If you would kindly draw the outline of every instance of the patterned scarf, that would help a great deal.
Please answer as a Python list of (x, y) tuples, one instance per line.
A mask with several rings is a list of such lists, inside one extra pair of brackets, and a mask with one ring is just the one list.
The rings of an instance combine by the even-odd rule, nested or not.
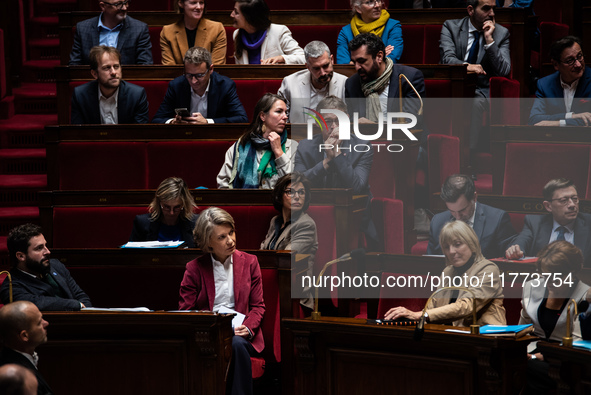
[(370, 23), (365, 23), (360, 17), (357, 12), (351, 21), (351, 26), (352, 32), (354, 37), (362, 33), (372, 33), (381, 38), (385, 28), (385, 26), (391, 15), (386, 10), (382, 10), (381, 15), (378, 19)]
[(386, 68), (383, 74), (375, 80), (366, 83), (362, 85), (362, 89), (363, 93), (366, 98), (366, 117), (373, 122), (378, 122), (379, 118), (379, 115), (382, 111), (379, 96), (384, 90), (389, 83), (393, 68), (393, 61), (385, 56), (384, 60), (386, 65)]
[[(230, 180), (230, 188), (258, 189), (262, 179), (270, 178), (277, 173), (273, 152), (270, 148), (270, 143), (268, 139), (264, 139), (260, 134), (251, 133), (250, 137), (243, 146), (240, 141), (236, 142), (234, 153), (234, 160), (232, 174)], [(281, 136), (282, 149), (285, 153), (285, 143), (287, 139), (287, 131), (285, 128)], [(255, 167), (257, 151), (264, 150), (259, 166)]]

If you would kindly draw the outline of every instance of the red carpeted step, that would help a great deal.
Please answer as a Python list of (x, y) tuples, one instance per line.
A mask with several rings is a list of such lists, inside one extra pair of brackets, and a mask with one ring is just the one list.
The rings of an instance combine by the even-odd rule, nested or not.
[(28, 52), (30, 60), (59, 60), (60, 49), (59, 48), (59, 38), (37, 38), (28, 40)]
[(47, 172), (46, 150), (41, 148), (35, 149), (0, 149), (0, 174), (38, 174)]
[(41, 175), (0, 175), (0, 189), (4, 191), (11, 189), (34, 189), (39, 190), (43, 189), (47, 187), (47, 175), (43, 174)]
[(21, 75), (23, 81), (38, 82), (55, 82), (56, 79), (54, 69), (55, 67), (59, 66), (59, 59), (54, 60), (29, 60), (23, 63), (22, 71)]
[(43, 113), (48, 114), (52, 114), (57, 112), (57, 102), (56, 87), (55, 83), (23, 83), (21, 87), (13, 89), (13, 94), (15, 98), (15, 109), (18, 114), (39, 114)]
[(39, 218), (39, 207), (23, 206), (21, 207), (0, 207), (0, 219), (6, 220), (7, 219), (11, 219), (36, 220)]
[(46, 125), (57, 124), (57, 114), (18, 114), (6, 120), (0, 120), (0, 146), (7, 148), (27, 147), (26, 148), (44, 147), (44, 129)]
[(477, 178), (474, 182), (476, 189), (476, 191), (480, 194), (492, 194), (492, 174), (477, 174)]

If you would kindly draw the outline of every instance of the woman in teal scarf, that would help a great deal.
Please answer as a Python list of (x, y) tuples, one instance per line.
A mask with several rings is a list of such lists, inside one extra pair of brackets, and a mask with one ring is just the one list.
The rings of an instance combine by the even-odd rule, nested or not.
[(403, 42), (401, 25), (399, 21), (390, 18), (388, 11), (383, 8), (383, 0), (350, 0), (352, 9), (354, 15), (349, 25), (344, 26), (339, 35), (337, 42), (337, 64), (347, 64), (351, 62), (351, 55), (349, 50), (348, 43), (356, 36), (361, 33), (372, 33), (381, 38), (386, 47), (386, 56), (396, 63), (399, 61), (403, 50)]
[(293, 171), (295, 155), (298, 142), (287, 138), (287, 132), (285, 128), (288, 119), (287, 108), (284, 98), (275, 94), (267, 93), (258, 102), (255, 107), (253, 121), (248, 127), (239, 140), (228, 149), (225, 156), (225, 161), (217, 177), (218, 188), (240, 188), (247, 189), (251, 188), (272, 189), (279, 178)]

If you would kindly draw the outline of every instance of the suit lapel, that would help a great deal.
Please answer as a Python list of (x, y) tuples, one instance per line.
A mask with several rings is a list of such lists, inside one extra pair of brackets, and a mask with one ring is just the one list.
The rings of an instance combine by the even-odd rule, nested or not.
[(551, 236), (553, 223), (552, 215), (548, 213), (544, 218), (540, 227), (539, 232), (539, 237), (535, 238), (538, 242), (538, 245), (534, 246), (534, 251), (539, 251), (547, 245), (548, 245)]
[(482, 206), (481, 204), (477, 204), (474, 221), (473, 228), (479, 240), (483, 239), (482, 238), (483, 231), (485, 227), (486, 216), (485, 216), (483, 212)]
[(242, 297), (241, 292), (242, 290), (240, 280), (246, 277), (241, 274), (244, 269), (244, 263), (242, 258), (238, 251), (235, 251), (233, 255), (233, 283), (234, 291), (235, 309), (238, 310), (239, 302)]
[(459, 36), (459, 46), (458, 51), (459, 49), (458, 57), (461, 61), (465, 58), (467, 50), (469, 30), (469, 17), (465, 17), (460, 27)]
[(224, 91), (217, 85), (221, 85), (220, 80), (216, 72), (212, 72), (210, 78), (210, 82), (208, 94), (207, 105), (208, 103), (207, 110), (207, 118), (215, 118), (218, 112), (218, 108), (219, 100), (221, 96), (217, 94)]
[(310, 98), (311, 96), (311, 83), (310, 79), (311, 77), (310, 73), (304, 73), (298, 84), (299, 96), (293, 96), (295, 97), (306, 98)]
[(580, 215), (578, 215), (575, 222), (574, 231), (574, 244), (582, 251), (584, 256), (586, 257), (585, 250), (587, 249), (588, 239), (589, 234), (588, 233), (588, 225), (586, 225), (585, 218)]
[[(180, 21), (177, 25), (177, 29), (175, 33), (175, 40), (178, 47), (180, 53), (183, 59), (185, 54), (189, 48), (188, 44), (188, 40), (185, 29), (184, 21)], [(196, 41), (199, 36), (199, 34), (197, 31), (197, 36)]]
[(209, 305), (209, 309), (212, 310), (214, 305), (215, 297), (215, 282), (213, 272), (213, 264), (211, 254), (208, 253), (199, 258), (198, 262), (201, 267), (203, 273), (204, 285), (206, 289), (208, 300)]
[(100, 106), (98, 97), (100, 88), (98, 84), (98, 80), (94, 80), (92, 83), (93, 85), (90, 90), (90, 94), (88, 98), (89, 102), (89, 108), (96, 109), (96, 111), (94, 111), (89, 115), (92, 120), (94, 124), (101, 124), (100, 111)]
[(51, 286), (37, 278), (34, 278), (26, 274), (15, 268), (15, 269), (11, 271), (12, 276), (19, 279), (30, 286), (30, 287), (38, 289), (42, 294), (52, 294), (53, 292)]
[(127, 96), (125, 93), (125, 82), (121, 81), (118, 91), (117, 103), (118, 123), (121, 124), (129, 123), (126, 118), (131, 115), (127, 109)]
[(129, 26), (124, 19), (123, 24), (117, 40), (117, 49), (122, 52), (123, 44), (124, 44), (127, 37)]
[(69, 299), (73, 298), (73, 296), (70, 290), (68, 285), (62, 275), (56, 271), (56, 270), (51, 264), (50, 269), (50, 274), (66, 295), (67, 295)]

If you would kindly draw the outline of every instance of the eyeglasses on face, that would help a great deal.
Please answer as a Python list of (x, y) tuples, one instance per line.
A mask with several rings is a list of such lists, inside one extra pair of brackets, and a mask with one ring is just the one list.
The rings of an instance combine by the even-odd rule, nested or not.
[(360, 3), (367, 6), (371, 8), (377, 5), (381, 5), (383, 1), (381, 0), (370, 0)]
[(305, 189), (294, 190), (294, 189), (289, 188), (285, 190), (284, 193), (292, 198), (295, 197), (296, 193), (299, 197), (304, 197), (306, 196), (306, 192)]
[(584, 60), (584, 56), (582, 52), (580, 52), (575, 56), (577, 57), (572, 57), (568, 58), (561, 62), (565, 64), (565, 65), (572, 66), (574, 65), (576, 61), (582, 62)]
[(551, 199), (551, 201), (556, 201), (558, 204), (563, 206), (568, 204), (568, 203), (571, 199), (573, 203), (576, 204), (579, 202), (579, 199), (577, 195), (573, 195), (573, 196), (566, 197), (554, 199)]
[(185, 208), (182, 205), (172, 206), (164, 204), (161, 204), (161, 208), (162, 210), (167, 212), (171, 212), (171, 211), (176, 213), (181, 211)]
[(121, 1), (114, 3), (105, 2), (103, 1), (104, 4), (107, 4), (119, 10), (122, 9), (123, 6), (127, 6), (129, 4), (130, 0), (125, 0), (127, 1)]
[(189, 73), (184, 73), (184, 76), (188, 79), (186, 80), (192, 81), (194, 78), (199, 80), (206, 76), (208, 74), (209, 70), (204, 73), (199, 73), (195, 74)]

